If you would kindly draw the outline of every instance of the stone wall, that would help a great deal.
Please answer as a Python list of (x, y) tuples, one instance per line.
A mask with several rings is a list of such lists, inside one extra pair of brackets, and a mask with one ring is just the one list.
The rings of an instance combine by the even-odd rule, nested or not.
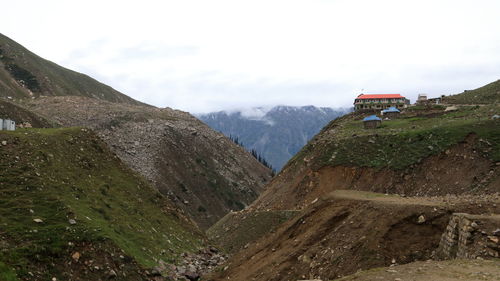
[(449, 259), (460, 258), (458, 259), (496, 258), (500, 257), (500, 215), (472, 215), (464, 213), (455, 213), (452, 216), (446, 229), (441, 238), (440, 244), (436, 254), (437, 258), (444, 259)]

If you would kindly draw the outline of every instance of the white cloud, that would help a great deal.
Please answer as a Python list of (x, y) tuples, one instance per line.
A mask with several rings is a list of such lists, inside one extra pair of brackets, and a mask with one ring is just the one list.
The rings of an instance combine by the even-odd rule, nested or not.
[(4, 13), (0, 19), (3, 34), (11, 37), (41, 56), (73, 69), (87, 73), (137, 99), (159, 106), (167, 106), (195, 112), (277, 104), (333, 106), (348, 106), (361, 89), (370, 92), (400, 92), (413, 98), (420, 92), (431, 94), (453, 93), (483, 85), (500, 77), (500, 18), (496, 15), (500, 9), (500, 2), (492, 0), (465, 1), (461, 0), (422, 1), (380, 0), (323, 0), (295, 1), (268, 0), (240, 1), (236, 0), (134, 1), (64, 1), (60, 0), (32, 1), (10, 1), (2, 6), (5, 10), (20, 12)]

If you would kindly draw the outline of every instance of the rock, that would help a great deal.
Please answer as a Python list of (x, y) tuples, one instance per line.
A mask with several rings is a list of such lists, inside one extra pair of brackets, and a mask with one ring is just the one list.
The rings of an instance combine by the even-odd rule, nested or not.
[(43, 220), (38, 218), (32, 220), (35, 222), (38, 223), (43, 223)]
[(186, 268), (183, 266), (178, 266), (177, 269), (177, 273), (178, 271), (179, 275), (184, 275), (186, 272)]
[(490, 241), (498, 244), (499, 242), (499, 238), (496, 236), (488, 236), (488, 238)]
[(157, 266), (155, 267), (151, 270), (150, 276), (159, 276), (163, 275), (161, 273), (161, 269)]
[(111, 269), (108, 273), (108, 279), (114, 278), (117, 277), (117, 274), (115, 270)]
[(417, 223), (420, 224), (425, 223), (426, 221), (426, 220), (424, 215), (420, 215), (418, 218)]
[(193, 272), (188, 272), (184, 275), (188, 280), (192, 281), (196, 281), (199, 280), (201, 276), (197, 273)]
[(76, 253), (73, 253), (71, 257), (72, 257), (72, 259), (76, 262), (78, 262), (81, 256), (82, 255), (78, 252), (74, 252)]
[(495, 236), (500, 236), (500, 228), (495, 230), (491, 233)]
[(3, 141), (0, 143), (4, 146), (8, 145), (7, 144), (7, 141)]
[(76, 220), (72, 219), (69, 219), (68, 222), (72, 225), (76, 224)]

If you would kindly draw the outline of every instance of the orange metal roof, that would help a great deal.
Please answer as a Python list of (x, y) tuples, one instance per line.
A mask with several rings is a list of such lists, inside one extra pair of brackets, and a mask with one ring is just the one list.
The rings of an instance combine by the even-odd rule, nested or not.
[(399, 95), (401, 94), (362, 94), (358, 96), (357, 99), (374, 99), (391, 98), (404, 98), (406, 97)]

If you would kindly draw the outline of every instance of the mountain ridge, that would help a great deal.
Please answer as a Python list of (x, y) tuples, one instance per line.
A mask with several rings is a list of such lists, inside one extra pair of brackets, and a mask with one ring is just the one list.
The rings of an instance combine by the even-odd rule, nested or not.
[(69, 95), (90, 97), (115, 102), (142, 105), (147, 105), (138, 101), (94, 79), (87, 75), (60, 66), (33, 53), (18, 43), (6, 36), (0, 33), (0, 97), (12, 99), (16, 99), (37, 98), (43, 96), (58, 96)]
[(234, 138), (245, 147), (249, 150), (254, 150), (268, 162), (277, 170), (280, 170), (290, 158), (298, 152), (307, 141), (320, 131), (320, 129), (330, 121), (344, 114), (350, 110), (347, 109), (309, 106), (293, 106), (279, 105), (270, 108), (260, 107), (230, 111), (222, 111), (197, 115), (198, 118), (215, 130), (222, 132), (226, 136)]
[(14, 119), (17, 124), (28, 123), (35, 127), (71, 127), (78, 126), (90, 128), (109, 145), (111, 150), (119, 156), (121, 160), (143, 176), (156, 188), (169, 198), (176, 206), (203, 228), (207, 228), (231, 210), (239, 210), (250, 204), (262, 190), (262, 185), (270, 179), (271, 171), (262, 165), (247, 152), (188, 113), (170, 108), (159, 108), (139, 102), (85, 75), (66, 69), (39, 57), (1, 34), (0, 39), (1, 58), (0, 63), (0, 116)]

